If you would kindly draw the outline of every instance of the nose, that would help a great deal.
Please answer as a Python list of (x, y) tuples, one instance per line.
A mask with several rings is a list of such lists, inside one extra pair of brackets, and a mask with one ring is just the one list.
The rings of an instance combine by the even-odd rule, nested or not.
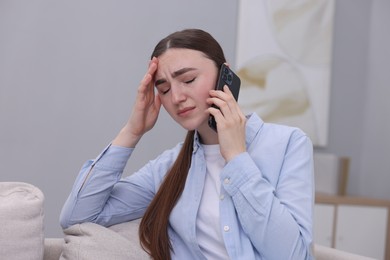
[(171, 95), (172, 103), (177, 104), (178, 104), (186, 100), (186, 97), (185, 92), (183, 88), (183, 86), (177, 85), (173, 86), (171, 86)]

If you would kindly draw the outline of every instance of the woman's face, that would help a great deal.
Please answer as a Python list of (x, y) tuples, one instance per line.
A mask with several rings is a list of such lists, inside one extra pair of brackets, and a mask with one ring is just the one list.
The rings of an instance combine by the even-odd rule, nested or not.
[(157, 71), (155, 77), (155, 84), (161, 99), (162, 104), (171, 117), (184, 128), (188, 130), (193, 130), (206, 127), (208, 128), (208, 118), (209, 114), (206, 109), (210, 106), (205, 102), (209, 95), (209, 91), (215, 87), (218, 70), (214, 62), (210, 59), (206, 57), (203, 52), (187, 49), (172, 48), (167, 50), (165, 53), (158, 57), (159, 62)]

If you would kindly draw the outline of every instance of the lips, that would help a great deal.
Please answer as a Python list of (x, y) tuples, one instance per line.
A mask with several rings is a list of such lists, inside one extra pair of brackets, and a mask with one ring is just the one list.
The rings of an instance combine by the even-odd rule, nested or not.
[(179, 115), (177, 116), (184, 116), (191, 112), (195, 107), (185, 107), (187, 108), (179, 109), (179, 110), (177, 114)]

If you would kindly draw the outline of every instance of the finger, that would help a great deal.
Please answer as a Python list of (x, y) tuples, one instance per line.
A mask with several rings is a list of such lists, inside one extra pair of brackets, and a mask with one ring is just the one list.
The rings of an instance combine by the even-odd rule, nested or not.
[(245, 116), (242, 112), (237, 102), (234, 98), (229, 88), (225, 85), (224, 90), (224, 92), (220, 91), (214, 91), (210, 93), (211, 98), (207, 99), (208, 104), (213, 105), (213, 104), (218, 107), (219, 107), (223, 116), (228, 120), (233, 120), (238, 122), (245, 121)]
[(150, 63), (148, 69), (147, 74), (151, 75), (152, 77), (153, 78), (157, 70), (158, 65), (158, 61), (157, 58), (153, 58)]
[(149, 62), (148, 69), (141, 82), (142, 85), (146, 85), (150, 83), (153, 78), (154, 75), (157, 70), (158, 62), (157, 58), (153, 57)]
[(237, 103), (228, 87), (225, 84), (223, 91), (217, 91), (213, 92), (210, 94), (211, 98), (209, 102), (211, 102), (217, 106), (225, 113), (226, 110), (226, 113), (228, 108), (231, 110), (236, 110), (235, 108), (237, 104), (235, 103)]
[(218, 109), (214, 107), (209, 107), (208, 110), (209, 114), (213, 116), (217, 124), (219, 131), (217, 132), (221, 133), (222, 130), (228, 128), (229, 125), (232, 125), (225, 119), (230, 117), (229, 116), (225, 116), (220, 109)]
[(230, 89), (227, 85), (224, 85), (223, 90), (223, 92), (227, 94), (232, 96), (233, 98), (233, 95)]
[(242, 112), (241, 109), (238, 104), (237, 100), (234, 98), (233, 93), (227, 85), (225, 85), (223, 89), (225, 94), (226, 93), (229, 96), (227, 100), (226, 101), (231, 111), (234, 115), (238, 115), (239, 118), (242, 119), (244, 118), (245, 120), (245, 116)]
[(154, 87), (153, 80), (154, 75), (157, 70), (157, 64), (158, 62), (156, 58), (154, 58), (150, 61), (147, 73), (144, 76), (140, 83), (139, 90), (140, 92), (144, 92), (151, 89), (148, 88), (152, 88)]
[(234, 99), (234, 97), (230, 89), (227, 85), (224, 85), (223, 89), (221, 90), (210, 90), (209, 95), (212, 97), (216, 97), (221, 99), (225, 101), (227, 101), (231, 98), (230, 97)]
[(157, 110), (158, 111), (160, 110), (161, 106), (161, 100), (160, 95), (155, 95), (155, 99), (154, 101), (155, 107)]
[(223, 100), (219, 98), (210, 98), (206, 101), (211, 105), (213, 105), (217, 106), (222, 114), (222, 115), (226, 116), (225, 115), (230, 112), (230, 109), (226, 101)]
[(213, 116), (218, 125), (220, 125), (221, 124), (224, 117), (223, 116), (221, 112), (218, 108), (213, 107), (209, 107), (207, 110), (209, 114)]

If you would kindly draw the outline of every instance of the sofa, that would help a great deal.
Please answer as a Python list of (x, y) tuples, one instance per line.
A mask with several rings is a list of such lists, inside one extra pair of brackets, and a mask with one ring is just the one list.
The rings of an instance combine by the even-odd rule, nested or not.
[[(40, 259), (48, 260), (83, 259), (103, 260), (112, 259), (118, 260), (125, 259), (150, 259), (146, 253), (140, 248), (138, 237), (138, 230), (139, 220), (119, 224), (107, 228), (93, 223), (84, 223), (75, 225), (70, 227), (64, 231), (64, 236), (60, 238), (45, 238), (43, 225), (44, 217), (43, 205), (44, 201), (44, 196), (40, 189), (28, 183), (16, 182), (0, 182), (0, 221), (1, 225), (0, 232), (0, 259), (13, 260), (31, 260)], [(362, 260), (369, 258), (319, 245), (314, 245), (314, 255), (317, 260), (341, 260), (345, 259)]]

